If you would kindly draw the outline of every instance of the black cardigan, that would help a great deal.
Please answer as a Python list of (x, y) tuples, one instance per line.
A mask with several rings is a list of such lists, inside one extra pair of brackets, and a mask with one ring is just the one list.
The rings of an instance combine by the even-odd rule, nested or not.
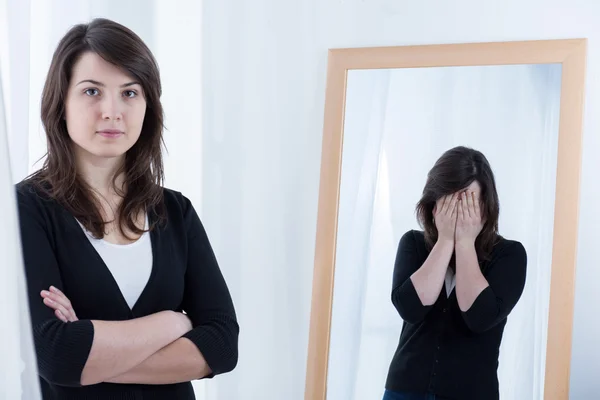
[[(213, 372), (209, 377), (231, 371), (237, 363), (239, 330), (231, 297), (203, 227), (190, 201), (178, 192), (164, 189), (164, 202), (168, 221), (150, 232), (154, 262), (149, 280), (132, 310), (128, 305), (112, 275), (76, 220), (66, 209), (34, 187), (30, 182), (24, 181), (17, 185), (17, 194), (21, 236), (29, 297), (32, 327), (42, 392), (44, 400), (89, 399), (195, 399), (191, 382), (168, 385), (135, 385), (103, 383), (81, 387), (80, 378), (92, 345), (94, 330), (91, 320), (121, 321), (142, 317), (164, 310), (185, 311), (193, 323), (193, 330), (184, 335), (197, 346)], [(48, 289), (51, 285), (58, 287), (70, 300), (80, 321), (64, 323), (57, 319), (52, 310), (42, 302), (39, 291)], [(156, 220), (154, 213), (149, 212), (150, 223)]]
[(409, 231), (401, 238), (396, 259), (393, 278), (392, 302), (404, 321), (399, 343), (390, 366), (386, 384), (387, 390), (430, 393), (446, 398), (461, 400), (497, 400), (499, 396), (497, 370), (500, 344), (507, 317), (521, 296), (525, 284), (527, 259), (525, 249), (519, 242), (502, 239), (494, 247), (489, 261), (481, 263), (483, 274), (490, 285), (480, 293), (467, 312), (462, 312), (458, 305), (454, 289), (448, 298), (443, 288), (436, 302), (430, 306), (423, 306), (409, 277), (424, 263), (428, 255), (423, 232)]

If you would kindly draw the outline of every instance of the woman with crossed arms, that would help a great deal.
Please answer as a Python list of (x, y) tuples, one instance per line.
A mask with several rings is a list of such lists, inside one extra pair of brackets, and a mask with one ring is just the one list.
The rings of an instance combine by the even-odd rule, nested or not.
[(48, 141), (47, 157), (42, 168), (17, 185), (20, 227), (34, 341), (43, 398), (47, 400), (120, 399), (191, 400), (195, 398), (190, 381), (229, 372), (237, 365), (239, 329), (232, 300), (203, 226), (189, 199), (179, 192), (163, 187), (162, 141), (163, 125), (160, 76), (157, 64), (149, 49), (135, 33), (120, 24), (104, 19), (95, 19), (91, 23), (76, 25), (62, 38), (53, 56), (42, 96), (42, 118)]

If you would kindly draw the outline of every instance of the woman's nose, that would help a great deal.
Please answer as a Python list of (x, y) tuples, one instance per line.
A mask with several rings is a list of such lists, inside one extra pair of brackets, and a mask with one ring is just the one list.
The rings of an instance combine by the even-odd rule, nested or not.
[(102, 120), (122, 120), (122, 109), (120, 103), (120, 99), (118, 100), (107, 97), (103, 100), (102, 109)]

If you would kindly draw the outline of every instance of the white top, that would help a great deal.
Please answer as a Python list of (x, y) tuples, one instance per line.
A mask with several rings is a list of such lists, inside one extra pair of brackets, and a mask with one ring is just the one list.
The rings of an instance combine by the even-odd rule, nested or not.
[(447, 268), (446, 272), (445, 281), (445, 287), (447, 295), (448, 298), (455, 286), (456, 280), (455, 274), (454, 273), (451, 268)]
[[(144, 232), (138, 240), (130, 244), (120, 245), (111, 243), (103, 239), (97, 239), (79, 223), (91, 243), (110, 271), (119, 287), (122, 294), (130, 308), (133, 308), (145, 287), (151, 274), (153, 259), (151, 242), (149, 232)], [(146, 217), (145, 230), (148, 226), (148, 218)]]

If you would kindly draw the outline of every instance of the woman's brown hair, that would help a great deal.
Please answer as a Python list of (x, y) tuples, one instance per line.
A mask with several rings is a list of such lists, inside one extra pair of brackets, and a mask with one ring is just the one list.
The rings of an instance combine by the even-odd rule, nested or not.
[(482, 230), (476, 240), (475, 244), (479, 262), (488, 260), (493, 247), (501, 237), (498, 232), (499, 202), (494, 176), (489, 162), (481, 152), (467, 147), (459, 146), (446, 151), (438, 160), (429, 172), (422, 196), (416, 207), (417, 218), (424, 231), (427, 247), (431, 249), (437, 240), (438, 232), (433, 217), (433, 209), (438, 199), (466, 189), (472, 182), (477, 181), (482, 189), (480, 197), (482, 218), (485, 222)]
[[(128, 28), (108, 19), (98, 18), (87, 24), (79, 24), (71, 28), (61, 40), (54, 53), (43, 90), (41, 108), (41, 118), (47, 137), (47, 150), (43, 167), (28, 179), (72, 213), (96, 238), (104, 238), (106, 221), (102, 217), (100, 204), (92, 189), (77, 172), (71, 139), (68, 133), (65, 118), (65, 102), (74, 65), (84, 53), (92, 52), (121, 69), (141, 84), (146, 102), (146, 111), (139, 139), (125, 155), (125, 161), (113, 178), (112, 183), (115, 190), (123, 199), (118, 212), (119, 229), (125, 236), (124, 227), (138, 235), (145, 231), (136, 226), (136, 216), (141, 212), (152, 211), (156, 214), (150, 229), (164, 219), (162, 184), (164, 180), (162, 155), (163, 135), (163, 109), (160, 101), (161, 87), (158, 65), (150, 50), (138, 36)], [(124, 190), (115, 186), (119, 174), (124, 174)]]

